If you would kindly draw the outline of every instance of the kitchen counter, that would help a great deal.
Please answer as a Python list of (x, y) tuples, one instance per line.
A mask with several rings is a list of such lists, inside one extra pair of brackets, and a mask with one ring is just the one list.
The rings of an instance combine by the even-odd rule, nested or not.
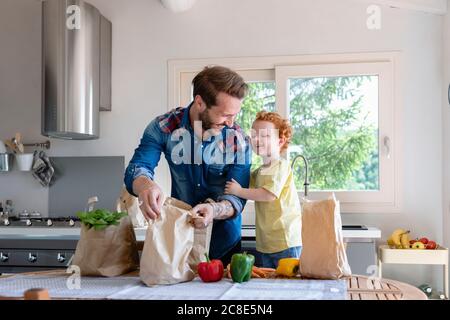
[[(0, 262), (0, 272), (10, 273), (42, 270), (49, 267), (58, 268), (65, 265), (74, 254), (80, 235), (80, 227), (59, 228), (35, 227), (20, 227), (10, 226), (8, 227), (0, 227), (0, 254), (2, 258)], [(370, 267), (377, 263), (376, 241), (381, 238), (381, 230), (370, 226), (367, 230), (343, 230), (343, 235), (347, 248), (347, 256), (353, 272), (362, 275), (370, 275)], [(256, 248), (255, 230), (254, 226), (242, 226), (242, 250), (255, 254), (256, 263), (260, 265), (260, 258)], [(135, 228), (136, 238), (138, 242), (138, 248), (142, 250), (147, 228)]]
[[(343, 235), (344, 241), (349, 240), (353, 241), (359, 239), (377, 239), (381, 238), (381, 230), (377, 228), (373, 227), (368, 227), (367, 230), (343, 230)], [(242, 229), (242, 233), (241, 233), (243, 238), (254, 238), (255, 236), (255, 228), (251, 226), (243, 226)]]
[[(36, 227), (32, 228), (22, 227), (0, 227), (0, 239), (64, 239), (79, 240), (80, 234), (81, 229), (76, 227), (70, 228), (40, 228)], [(145, 241), (146, 228), (135, 228), (135, 232), (137, 241)]]
[[(37, 228), (15, 227), (2, 227), (0, 230), (0, 239), (29, 238), (37, 238), (41, 239), (46, 237), (51, 238), (64, 238), (79, 239), (80, 232), (80, 228)], [(344, 241), (356, 241), (366, 239), (377, 239), (381, 238), (381, 232), (378, 228), (372, 227), (368, 227), (368, 230), (343, 230)], [(243, 226), (241, 235), (244, 239), (253, 238), (255, 237), (255, 231), (254, 227)], [(135, 228), (136, 237), (138, 241), (145, 241), (146, 228)]]

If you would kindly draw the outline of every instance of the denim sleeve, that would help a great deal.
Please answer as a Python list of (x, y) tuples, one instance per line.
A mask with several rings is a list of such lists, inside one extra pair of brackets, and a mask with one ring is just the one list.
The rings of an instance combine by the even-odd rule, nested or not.
[(127, 190), (131, 195), (138, 196), (133, 193), (132, 183), (138, 176), (144, 176), (152, 180), (154, 179), (154, 171), (160, 159), (161, 153), (164, 151), (166, 138), (164, 133), (160, 129), (157, 119), (155, 119), (146, 128), (140, 142), (139, 146), (135, 149), (134, 154), (127, 167), (125, 173), (124, 182)]
[[(250, 174), (251, 160), (251, 151), (249, 143), (246, 143), (244, 150), (237, 152), (237, 156), (235, 162), (232, 167), (229, 171), (227, 177), (227, 181), (236, 180), (242, 187), (247, 188), (249, 187)], [(233, 206), (235, 210), (235, 216), (241, 213), (246, 203), (246, 200), (241, 198), (234, 195), (228, 195), (225, 194), (218, 196), (217, 201), (228, 200)]]

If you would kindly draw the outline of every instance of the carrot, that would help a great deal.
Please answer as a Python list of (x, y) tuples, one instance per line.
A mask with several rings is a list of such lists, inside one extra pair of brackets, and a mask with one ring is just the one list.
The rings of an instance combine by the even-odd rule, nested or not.
[(275, 272), (276, 270), (277, 269), (271, 268), (267, 268), (259, 267), (259, 270), (266, 272)]
[(227, 278), (230, 278), (231, 280), (231, 266), (232, 265), (228, 264), (226, 269), (227, 271)]
[[(252, 268), (252, 272), (251, 277), (254, 278), (267, 278), (276, 271), (272, 268), (262, 268), (253, 266)], [(231, 266), (232, 265), (228, 264), (225, 270), (227, 279), (228, 278), (232, 278), (231, 273)]]
[(252, 272), (259, 276), (260, 277), (264, 278), (266, 277), (265, 272), (261, 271), (258, 267), (253, 267)]

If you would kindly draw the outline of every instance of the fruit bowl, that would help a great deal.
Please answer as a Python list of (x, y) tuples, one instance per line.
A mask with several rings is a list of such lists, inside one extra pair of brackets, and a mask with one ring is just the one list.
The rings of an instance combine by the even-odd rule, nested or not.
[(425, 249), (430, 250), (434, 250), (438, 248), (439, 244), (435, 241), (431, 240), (426, 237), (411, 239), (410, 237), (411, 231), (401, 228), (395, 229), (387, 240), (387, 243), (390, 249), (414, 249), (421, 250)]
[(409, 248), (397, 248), (394, 246), (386, 245), (389, 249), (396, 250), (414, 250), (423, 251), (421, 250), (430, 251), (437, 250), (446, 249), (446, 248), (439, 245), (438, 244), (435, 248), (431, 249), (423, 248), (425, 249)]
[(383, 245), (379, 247), (379, 258), (383, 263), (414, 264), (444, 264), (448, 262), (448, 249), (439, 245), (436, 249), (403, 249), (391, 248), (387, 245)]

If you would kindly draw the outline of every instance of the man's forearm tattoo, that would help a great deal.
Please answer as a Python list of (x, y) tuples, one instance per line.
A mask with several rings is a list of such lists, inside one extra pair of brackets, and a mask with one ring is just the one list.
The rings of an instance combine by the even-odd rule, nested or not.
[(232, 205), (229, 201), (225, 200), (224, 200), (220, 202), (208, 202), (212, 205), (213, 209), (213, 214), (215, 219), (225, 219), (233, 215), (234, 213), (234, 209)]

